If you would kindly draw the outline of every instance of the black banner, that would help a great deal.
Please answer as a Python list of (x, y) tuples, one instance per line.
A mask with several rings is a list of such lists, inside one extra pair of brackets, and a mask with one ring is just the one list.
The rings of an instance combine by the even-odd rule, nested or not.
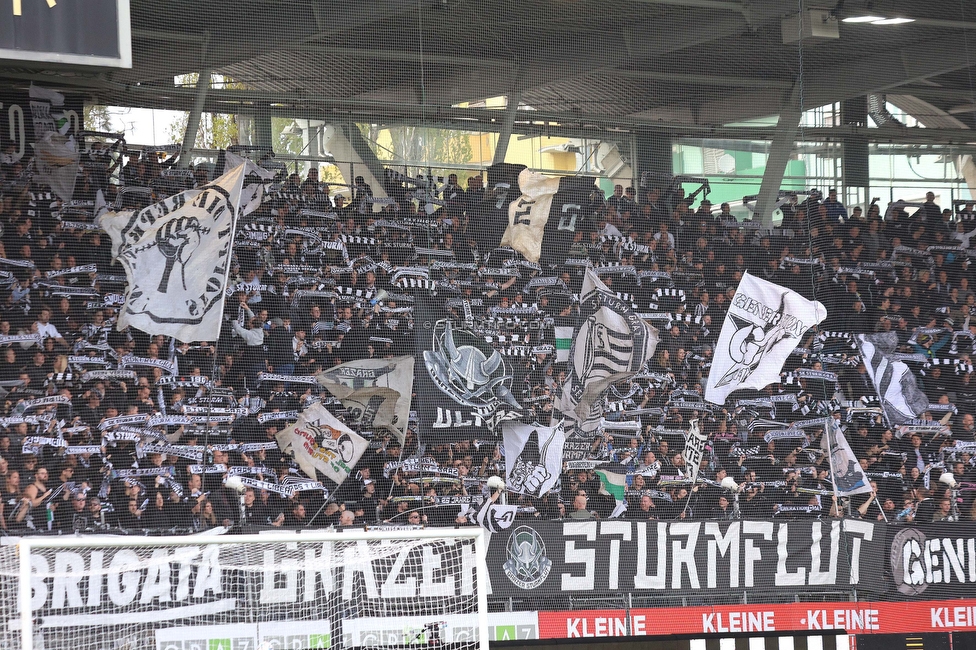
[(508, 224), (508, 208), (510, 203), (522, 196), (518, 181), (518, 175), (526, 166), (518, 164), (500, 163), (491, 166), (486, 170), (487, 182), (483, 200), (469, 207), (469, 218), (471, 225), (471, 232), (478, 243), (479, 251), (488, 252), (499, 246), (500, 240)]
[(964, 595), (972, 596), (976, 580), (976, 525), (967, 523), (931, 523), (918, 525), (888, 527), (888, 552), (884, 555), (888, 562), (888, 576), (891, 582), (890, 599), (924, 599), (957, 598)]
[(470, 325), (452, 319), (443, 306), (445, 297), (429, 297), (418, 291), (414, 327), (416, 351), (414, 394), (424, 395), (424, 407), (417, 409), (419, 424), (419, 437), (422, 441), (470, 439), (483, 439), (497, 434), (499, 422), (519, 416), (517, 410), (521, 408), (511, 391), (513, 377), (511, 362), (497, 352), (469, 329)]
[(568, 176), (559, 179), (559, 189), (554, 195), (544, 233), (544, 243), (540, 260), (541, 265), (563, 265), (567, 257), (577, 231), (583, 228), (583, 223), (592, 213), (591, 196), (596, 188), (593, 177), (581, 176)]
[[(0, 118), (0, 145), (4, 148), (10, 144), (14, 144), (16, 153), (23, 153), (25, 164), (33, 154), (30, 145), (36, 141), (30, 95), (27, 90), (17, 90), (14, 84), (0, 84)], [(68, 115), (72, 126), (78, 125), (83, 129), (84, 111), (83, 95), (65, 93), (65, 102), (60, 111)]]
[(869, 593), (884, 592), (885, 525), (861, 520), (753, 521), (680, 521), (670, 522), (614, 520), (577, 520), (516, 526), (491, 536), (487, 564), (494, 596), (540, 597), (625, 591), (641, 594), (693, 595), (713, 594), (737, 590), (760, 593), (787, 593), (848, 590)]

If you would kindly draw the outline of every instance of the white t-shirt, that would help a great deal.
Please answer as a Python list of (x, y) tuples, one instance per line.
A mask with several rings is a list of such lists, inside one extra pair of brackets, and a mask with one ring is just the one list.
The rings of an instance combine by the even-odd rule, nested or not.
[(37, 331), (43, 340), (49, 338), (59, 339), (63, 338), (55, 326), (51, 323), (43, 324), (38, 321), (37, 324)]

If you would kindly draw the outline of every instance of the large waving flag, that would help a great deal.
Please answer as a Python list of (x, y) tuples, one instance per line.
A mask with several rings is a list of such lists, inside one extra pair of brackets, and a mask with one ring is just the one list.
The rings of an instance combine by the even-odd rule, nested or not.
[(705, 399), (716, 404), (723, 404), (727, 396), (735, 390), (749, 388), (760, 389), (779, 380), (780, 373), (788, 356), (796, 347), (805, 332), (825, 319), (828, 312), (822, 303), (809, 300), (792, 290), (744, 273), (730, 305), (716, 346), (713, 363), (705, 387)]
[(628, 379), (638, 373), (653, 355), (659, 340), (657, 330), (642, 320), (633, 310), (628, 302), (620, 298), (606, 286), (592, 270), (588, 268), (583, 283), (580, 298), (581, 323), (572, 344), (569, 356), (569, 377), (555, 404), (553, 422), (564, 415), (567, 419), (567, 434), (572, 428), (577, 433), (589, 434), (595, 432), (602, 416), (601, 395), (613, 384)]
[(525, 169), (520, 172), (518, 180), (522, 195), (508, 206), (509, 214), (508, 226), (501, 240), (501, 246), (509, 246), (523, 254), (530, 262), (538, 262), (541, 255), (543, 237), (554, 196), (560, 187), (560, 178), (544, 175)]
[(409, 415), (414, 375), (414, 358), (410, 356), (402, 356), (389, 359), (361, 359), (335, 366), (316, 375), (317, 381), (342, 402), (347, 411), (361, 427), (366, 429), (381, 428), (390, 431), (403, 443)]
[(327, 479), (337, 485), (342, 483), (348, 476), (368, 446), (368, 441), (354, 432), (337, 419), (320, 403), (316, 403), (303, 411), (296, 422), (275, 435), (280, 450), (293, 459), (308, 477), (321, 481)]
[(246, 170), (246, 165), (241, 165), (205, 186), (176, 194), (138, 211), (104, 213), (99, 222), (112, 239), (114, 256), (122, 263), (128, 278), (126, 300), (118, 321), (119, 330), (131, 326), (150, 334), (172, 336), (184, 342), (217, 340), (219, 334), (231, 257), (231, 250)]
[(858, 334), (856, 339), (866, 369), (878, 393), (889, 425), (894, 426), (919, 416), (928, 408), (928, 399), (918, 387), (915, 378), (910, 369), (904, 362), (893, 359), (892, 355), (896, 352), (898, 341), (897, 332), (880, 332), (873, 334)]

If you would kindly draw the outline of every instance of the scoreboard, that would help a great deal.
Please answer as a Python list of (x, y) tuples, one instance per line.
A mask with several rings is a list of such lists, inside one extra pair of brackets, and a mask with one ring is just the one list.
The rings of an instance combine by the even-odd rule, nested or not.
[(0, 0), (0, 60), (28, 61), (51, 63), (128, 68), (132, 67), (130, 9), (129, 0)]

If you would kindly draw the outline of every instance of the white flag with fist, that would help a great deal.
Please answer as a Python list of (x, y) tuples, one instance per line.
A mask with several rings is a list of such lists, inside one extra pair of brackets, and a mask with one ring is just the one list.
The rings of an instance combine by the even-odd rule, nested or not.
[(131, 326), (150, 334), (172, 336), (183, 342), (216, 340), (219, 335), (236, 221), (238, 216), (246, 165), (240, 165), (206, 186), (176, 194), (141, 210), (104, 214), (98, 221), (112, 239), (113, 255), (123, 264), (127, 277), (126, 301), (118, 320), (119, 330)]
[(565, 434), (561, 423), (554, 427), (532, 426), (519, 423), (507, 422), (503, 426), (503, 435), (507, 476), (506, 487), (510, 492), (539, 497), (553, 488), (560, 476)]

